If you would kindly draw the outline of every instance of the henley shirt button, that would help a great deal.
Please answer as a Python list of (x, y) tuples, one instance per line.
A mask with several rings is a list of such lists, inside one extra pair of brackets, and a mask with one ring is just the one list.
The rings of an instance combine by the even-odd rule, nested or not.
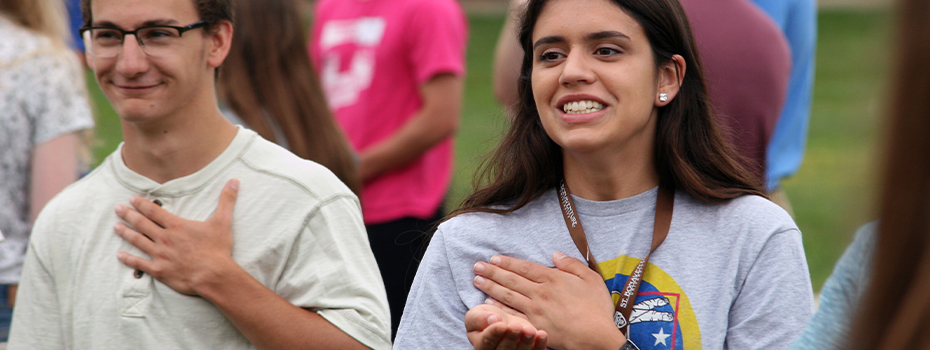
[(144, 273), (143, 271), (139, 270), (135, 270), (133, 274), (133, 277), (137, 279), (141, 279), (143, 277)]
[(160, 207), (164, 206), (163, 205), (162, 201), (158, 199), (154, 199), (156, 200), (152, 200), (154, 201), (152, 202)]

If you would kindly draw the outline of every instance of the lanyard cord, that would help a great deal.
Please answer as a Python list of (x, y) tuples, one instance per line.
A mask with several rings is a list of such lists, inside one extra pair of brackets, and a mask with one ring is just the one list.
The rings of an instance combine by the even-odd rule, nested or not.
[[(654, 223), (653, 238), (650, 252), (640, 261), (627, 280), (620, 294), (620, 299), (616, 306), (614, 317), (615, 324), (622, 331), (626, 328), (625, 335), (629, 337), (630, 316), (632, 312), (634, 297), (638, 292), (644, 270), (650, 256), (662, 243), (667, 236), (670, 227), (674, 203), (674, 190), (664, 186), (659, 186), (657, 197)], [(601, 275), (601, 272), (591, 251), (582, 226), (567, 186), (563, 180), (560, 185), (558, 191), (560, 206), (567, 227), (576, 246), (587, 261), (589, 268)]]

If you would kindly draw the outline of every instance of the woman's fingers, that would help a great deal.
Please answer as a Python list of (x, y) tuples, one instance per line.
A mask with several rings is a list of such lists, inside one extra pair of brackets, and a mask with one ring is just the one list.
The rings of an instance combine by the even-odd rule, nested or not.
[(511, 316), (519, 317), (528, 320), (528, 318), (525, 314), (506, 305), (502, 303), (491, 298), (490, 298), (485, 301), (485, 304), (496, 307)]
[(491, 279), (478, 275), (473, 281), (474, 285), (492, 298), (518, 310), (522, 310), (527, 307), (530, 301), (530, 298), (512, 289), (503, 286)]
[(518, 274), (488, 263), (478, 262), (473, 267), (475, 274), (481, 277), (492, 280), (498, 284), (506, 288), (525, 295), (530, 295), (533, 290), (538, 286), (538, 283), (532, 281)]
[(548, 267), (528, 261), (500, 255), (496, 255), (489, 260), (491, 265), (497, 266), (505, 270), (521, 276), (524, 278), (537, 283), (541, 283), (547, 281), (551, 275), (550, 273), (552, 269)]
[(553, 255), (553, 264), (560, 270), (566, 272), (584, 279), (586, 275), (595, 277), (599, 282), (603, 279), (584, 262), (580, 260), (566, 255), (560, 252), (555, 252)]

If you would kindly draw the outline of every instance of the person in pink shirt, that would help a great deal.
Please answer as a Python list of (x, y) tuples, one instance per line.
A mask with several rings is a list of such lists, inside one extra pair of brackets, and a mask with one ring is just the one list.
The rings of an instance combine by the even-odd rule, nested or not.
[(392, 334), (396, 332), (407, 294), (427, 239), (423, 232), (443, 217), (442, 203), (451, 180), (453, 160), (453, 134), (458, 126), (464, 78), (464, 65), (467, 30), (466, 17), (455, 0), (321, 0), (317, 3), (309, 50), (319, 74), (328, 102), (359, 158), (359, 176), (363, 186), (361, 201), (368, 236), (386, 286), (392, 317)]

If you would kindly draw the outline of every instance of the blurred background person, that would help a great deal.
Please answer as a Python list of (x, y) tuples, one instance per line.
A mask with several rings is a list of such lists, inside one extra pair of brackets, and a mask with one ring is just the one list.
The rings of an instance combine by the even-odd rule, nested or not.
[(329, 105), (359, 157), (359, 178), (363, 185), (361, 204), (369, 240), (386, 286), (392, 317), (392, 335), (396, 331), (410, 287), (427, 240), (424, 232), (444, 216), (442, 206), (452, 178), (453, 156), (453, 135), (458, 127), (464, 83), (467, 24), (463, 10), (455, 0), (321, 0), (316, 3), (312, 40), (309, 50), (318, 70)]
[(241, 124), (256, 131), (259, 135), (288, 149), (298, 156), (318, 163), (328, 168), (356, 194), (360, 194), (360, 185), (356, 171), (356, 160), (343, 133), (337, 125), (327, 105), (305, 46), (304, 28), (295, 0), (234, 0), (236, 20), (232, 45), (219, 76), (217, 89), (222, 102), (224, 115), (235, 124)]
[(770, 199), (792, 213), (790, 202), (781, 187), (782, 180), (795, 174), (800, 168), (806, 149), (813, 91), (815, 56), (817, 41), (817, 0), (752, 0), (755, 4), (762, 8), (779, 26), (786, 38), (791, 51), (791, 71), (784, 104), (768, 145), (766, 160), (766, 177)]
[(790, 74), (790, 50), (784, 36), (777, 25), (762, 10), (747, 0), (680, 0), (690, 23), (704, 69), (710, 101), (719, 123), (724, 127), (725, 134), (740, 156), (742, 165), (754, 175), (759, 184), (765, 184), (767, 148), (784, 102)]
[(493, 88), (495, 97), (504, 106), (506, 114), (513, 116), (513, 109), (519, 100), (517, 91), (523, 53), (517, 40), (518, 28), (522, 15), (529, 0), (511, 0), (504, 24), (495, 47), (493, 73)]
[(880, 221), (862, 227), (840, 260), (822, 290), (821, 303), (811, 322), (793, 349), (797, 350), (818, 349), (889, 350), (930, 348), (930, 234), (930, 137), (930, 99), (930, 68), (926, 64), (930, 59), (930, 24), (925, 20), (930, 13), (930, 2), (922, 0), (900, 0), (898, 9), (897, 64), (893, 78), (893, 93), (889, 104), (891, 112), (886, 124), (884, 159), (879, 168), (882, 178), (878, 212)]
[(93, 119), (88, 102), (86, 87), (77, 59), (68, 46), (69, 34), (64, 4), (59, 0), (4, 0), (0, 5), (0, 81), (0, 184), (0, 229), (7, 240), (0, 242), (0, 342), (6, 342), (15, 298), (15, 290), (19, 282), (31, 225), (43, 206), (62, 189), (76, 180), (81, 168), (79, 149), (84, 146), (80, 132), (93, 128)]
[(80, 5), (81, 0), (63, 0), (66, 6), (70, 32), (71, 36), (71, 40), (70, 45), (77, 55), (82, 67), (86, 67), (86, 57), (84, 56), (85, 48), (83, 39), (79, 32), (83, 22)]
[(930, 65), (930, 22), (926, 21), (930, 13), (930, 2), (923, 0), (901, 0), (899, 9), (898, 46), (894, 91), (890, 102), (891, 110), (884, 165), (881, 169), (883, 180), (880, 199), (878, 230), (869, 284), (859, 305), (849, 343), (843, 348), (856, 350), (869, 349), (889, 350), (906, 349), (930, 349), (930, 248), (930, 136)]

